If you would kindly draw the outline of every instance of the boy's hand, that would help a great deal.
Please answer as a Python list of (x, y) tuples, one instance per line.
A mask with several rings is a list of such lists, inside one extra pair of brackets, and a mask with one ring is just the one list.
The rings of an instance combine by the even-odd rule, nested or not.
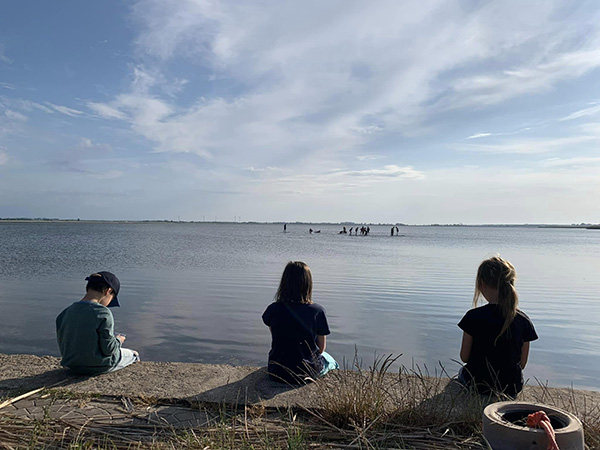
[(121, 343), (125, 343), (124, 342), (126, 338), (126, 336), (122, 334), (118, 334), (117, 333), (116, 338), (120, 340)]

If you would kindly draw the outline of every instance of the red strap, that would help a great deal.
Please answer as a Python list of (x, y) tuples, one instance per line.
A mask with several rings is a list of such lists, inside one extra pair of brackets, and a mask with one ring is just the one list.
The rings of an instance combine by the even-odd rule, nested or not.
[(555, 432), (552, 426), (549, 418), (544, 411), (539, 411), (528, 415), (527, 422), (527, 426), (532, 427), (539, 427), (544, 429), (549, 440), (548, 450), (560, 450), (557, 444), (555, 437)]

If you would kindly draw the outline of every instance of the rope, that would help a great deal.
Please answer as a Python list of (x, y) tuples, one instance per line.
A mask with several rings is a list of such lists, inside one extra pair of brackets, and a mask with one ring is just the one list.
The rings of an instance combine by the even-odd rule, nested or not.
[(544, 411), (539, 411), (528, 415), (527, 422), (527, 426), (532, 427), (538, 427), (543, 428), (547, 436), (549, 441), (548, 450), (560, 450), (556, 441), (555, 436), (555, 432), (552, 426), (549, 418)]

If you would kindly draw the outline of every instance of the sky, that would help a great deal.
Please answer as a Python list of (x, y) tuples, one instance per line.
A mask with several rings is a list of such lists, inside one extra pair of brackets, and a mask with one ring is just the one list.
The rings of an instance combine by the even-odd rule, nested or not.
[(592, 1), (374, 1), (318, 1), (106, 0), (94, 2), (33, 0), (0, 2), (0, 217), (47, 217), (114, 220), (337, 221), (408, 223), (600, 223), (600, 3)]

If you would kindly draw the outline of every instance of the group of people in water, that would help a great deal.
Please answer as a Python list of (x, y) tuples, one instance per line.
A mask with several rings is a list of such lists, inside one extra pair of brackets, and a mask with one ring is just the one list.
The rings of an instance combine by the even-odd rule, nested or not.
[[(342, 230), (339, 231), (338, 234), (349, 234), (350, 236), (354, 235), (359, 236), (359, 232), (361, 236), (367, 236), (371, 231), (370, 226), (360, 226), (352, 227), (348, 230), (346, 226), (343, 226)], [(398, 226), (391, 226), (391, 236), (399, 236), (399, 230)], [(316, 234), (321, 233), (321, 230), (314, 230), (311, 228), (309, 228), (309, 234)], [(283, 232), (287, 234), (287, 224), (284, 224), (283, 228)]]
[[(355, 234), (357, 237), (360, 230), (360, 235), (365, 236), (369, 235), (369, 234), (371, 230), (369, 226), (361, 226), (360, 229), (357, 225), (356, 228), (352, 227), (350, 227), (349, 231), (349, 235), (352, 236), (353, 234), (353, 229)], [(345, 225), (343, 228), (338, 234), (348, 234), (348, 231)]]
[[(515, 288), (516, 270), (510, 262), (497, 256), (482, 261), (477, 272), (472, 309), (467, 312), (458, 324), (463, 331), (460, 357), (464, 364), (457, 377), (458, 382), (481, 394), (500, 393), (514, 398), (523, 388), (522, 371), (527, 364), (530, 342), (538, 338), (531, 320), (518, 307), (518, 294)], [(268, 357), (268, 374), (274, 381), (298, 384), (319, 378), (340, 366), (326, 351), (326, 339), (330, 331), (325, 309), (312, 301), (312, 272), (304, 262), (292, 261), (285, 266), (274, 300), (263, 313), (262, 320), (271, 332), (271, 347)], [(76, 373), (97, 374), (116, 371), (140, 360), (138, 352), (122, 347), (126, 336), (114, 333), (114, 320), (109, 307), (120, 306), (117, 298), (121, 283), (113, 273), (102, 271), (90, 275), (87, 279), (85, 296), (65, 309), (56, 319), (57, 338), (62, 358), (61, 364)], [(488, 303), (478, 306), (481, 297)]]

